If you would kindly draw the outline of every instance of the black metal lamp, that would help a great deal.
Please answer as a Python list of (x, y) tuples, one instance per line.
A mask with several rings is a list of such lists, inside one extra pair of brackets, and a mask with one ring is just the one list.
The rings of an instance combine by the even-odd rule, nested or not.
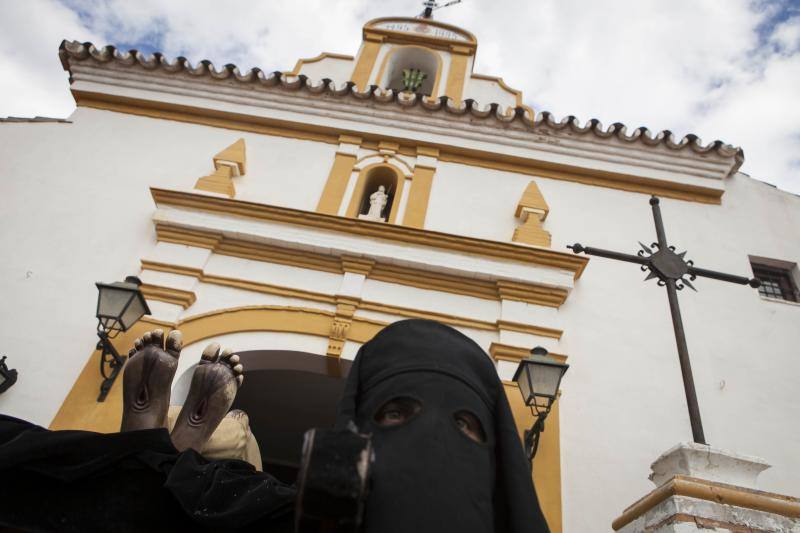
[(98, 402), (104, 401), (125, 361), (125, 356), (120, 356), (110, 341), (120, 333), (126, 331), (132, 326), (144, 315), (151, 313), (140, 288), (141, 282), (136, 276), (127, 276), (124, 282), (104, 283), (95, 283), (99, 291), (96, 316), (98, 320), (97, 333), (100, 339), (97, 345), (97, 349), (102, 350), (100, 362), (100, 371), (104, 380), (101, 386)]
[(561, 380), (569, 367), (567, 364), (558, 362), (552, 357), (548, 356), (548, 351), (540, 345), (531, 350), (531, 356), (521, 360), (513, 378), (517, 384), (523, 397), (525, 404), (529, 406), (536, 419), (533, 426), (524, 432), (524, 442), (526, 455), (531, 463), (537, 451), (540, 433), (544, 430), (544, 422), (557, 398)]
[(5, 361), (6, 361), (7, 357), (3, 355), (0, 359), (0, 393), (2, 393), (9, 389), (17, 380), (18, 373), (16, 369), (9, 369)]

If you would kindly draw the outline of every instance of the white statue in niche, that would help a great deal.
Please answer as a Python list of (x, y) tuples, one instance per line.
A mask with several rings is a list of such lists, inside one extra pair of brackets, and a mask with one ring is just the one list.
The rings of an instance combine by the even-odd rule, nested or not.
[(369, 196), (370, 207), (366, 214), (360, 214), (358, 218), (361, 219), (385, 222), (385, 218), (383, 218), (382, 213), (388, 202), (388, 195), (383, 185), (380, 185), (377, 190)]

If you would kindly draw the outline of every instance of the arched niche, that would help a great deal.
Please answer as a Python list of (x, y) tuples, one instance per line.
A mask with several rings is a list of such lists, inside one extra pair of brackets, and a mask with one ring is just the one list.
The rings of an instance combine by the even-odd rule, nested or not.
[(361, 214), (365, 214), (369, 211), (370, 203), (370, 195), (377, 191), (379, 187), (383, 186), (388, 197), (386, 206), (383, 211), (383, 216), (387, 222), (394, 223), (397, 217), (405, 179), (404, 174), (396, 167), (387, 163), (375, 163), (364, 168), (360, 171), (347, 212), (347, 216), (355, 218)]
[(427, 75), (417, 92), (429, 96), (437, 96), (442, 72), (442, 60), (439, 54), (429, 49), (418, 46), (409, 45), (407, 46), (398, 46), (389, 51), (382, 65), (378, 79), (378, 86), (399, 92), (404, 89), (402, 78), (404, 69), (419, 69)]

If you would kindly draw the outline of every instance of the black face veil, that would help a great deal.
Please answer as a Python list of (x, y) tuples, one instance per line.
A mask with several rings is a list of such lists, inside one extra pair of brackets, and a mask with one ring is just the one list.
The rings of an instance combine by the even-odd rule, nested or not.
[[(362, 347), (351, 370), (339, 410), (338, 424), (342, 426), (352, 419), (362, 432), (372, 433), (376, 456), (370, 496), (367, 502), (365, 524), (367, 533), (422, 533), (448, 531), (464, 533), (537, 533), (549, 531), (540, 509), (522, 448), (502, 384), (490, 359), (477, 344), (453, 328), (425, 320), (408, 320), (391, 324)], [(388, 426), (378, 423), (376, 416), (388, 403), (399, 398), (411, 400), (422, 407), (401, 424)], [(484, 443), (469, 438), (457, 424), (456, 414), (469, 412), (484, 430)]]

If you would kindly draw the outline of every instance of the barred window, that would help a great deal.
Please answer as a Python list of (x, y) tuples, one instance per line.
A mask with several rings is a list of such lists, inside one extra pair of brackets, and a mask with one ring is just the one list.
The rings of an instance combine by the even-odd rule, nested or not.
[(751, 265), (755, 277), (760, 280), (761, 284), (759, 288), (759, 293), (764, 297), (794, 302), (800, 301), (800, 296), (795, 278), (797, 268), (796, 264), (775, 260), (756, 259), (751, 257)]

